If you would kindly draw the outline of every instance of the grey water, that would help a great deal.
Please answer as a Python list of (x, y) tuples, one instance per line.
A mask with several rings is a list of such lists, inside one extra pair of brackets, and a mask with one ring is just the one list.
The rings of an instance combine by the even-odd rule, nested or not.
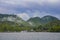
[(60, 33), (55, 33), (43, 32), (20, 32), (18, 33), (0, 33), (0, 40), (60, 40)]

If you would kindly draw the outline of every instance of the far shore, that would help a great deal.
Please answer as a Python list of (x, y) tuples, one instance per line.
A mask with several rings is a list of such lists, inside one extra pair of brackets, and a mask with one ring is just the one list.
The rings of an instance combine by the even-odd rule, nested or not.
[(1, 33), (60, 33), (60, 32), (0, 32)]

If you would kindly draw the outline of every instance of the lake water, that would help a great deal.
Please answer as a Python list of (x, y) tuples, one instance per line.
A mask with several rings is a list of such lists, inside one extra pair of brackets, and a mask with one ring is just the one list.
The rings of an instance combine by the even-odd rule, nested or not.
[(0, 40), (60, 40), (60, 33), (54, 33), (42, 32), (21, 32), (19, 33), (0, 33)]

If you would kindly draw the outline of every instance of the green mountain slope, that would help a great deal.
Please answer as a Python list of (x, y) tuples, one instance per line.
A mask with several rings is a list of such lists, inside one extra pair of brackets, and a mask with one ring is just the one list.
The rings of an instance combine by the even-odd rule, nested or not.
[(58, 20), (60, 20), (55, 17), (51, 16), (47, 15), (49, 16), (45, 16), (41, 18), (37, 17), (31, 18), (28, 20), (29, 23), (35, 26), (44, 25), (50, 22)]
[(44, 27), (44, 28), (48, 28), (46, 29), (52, 32), (60, 32), (60, 20), (56, 21), (54, 21), (46, 24)]
[(29, 23), (28, 23), (21, 18), (16, 15), (12, 15), (6, 14), (0, 14), (0, 22), (10, 22), (8, 23), (12, 22), (16, 23), (21, 26), (29, 26)]
[(21, 18), (16, 15), (3, 14), (0, 14), (0, 32), (19, 32), (23, 30), (30, 30), (30, 24), (29, 23), (25, 21)]
[(35, 18), (31, 18), (26, 22), (29, 22), (30, 25), (36, 26), (41, 25), (41, 21), (43, 21), (38, 17), (33, 17)]
[(38, 32), (44, 31), (45, 33), (45, 31), (48, 32), (46, 31), (53, 32), (60, 32), (59, 29), (60, 31), (60, 22), (58, 18), (51, 16), (47, 15), (49, 16), (45, 16), (41, 18), (39, 17), (30, 18), (28, 21), (25, 21), (21, 18), (16, 15), (3, 14), (0, 14), (0, 32), (19, 32), (24, 30), (31, 31), (32, 30)]
[(46, 24), (50, 22), (60, 20), (58, 18), (48, 15), (49, 16), (45, 16), (40, 19), (44, 20), (41, 22), (44, 24)]

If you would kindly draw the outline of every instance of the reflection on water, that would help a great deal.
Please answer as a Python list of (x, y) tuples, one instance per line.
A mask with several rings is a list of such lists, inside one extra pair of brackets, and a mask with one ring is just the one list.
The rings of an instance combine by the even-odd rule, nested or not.
[(0, 33), (0, 40), (60, 40), (60, 33), (50, 33), (38, 32), (21, 32), (19, 33)]

